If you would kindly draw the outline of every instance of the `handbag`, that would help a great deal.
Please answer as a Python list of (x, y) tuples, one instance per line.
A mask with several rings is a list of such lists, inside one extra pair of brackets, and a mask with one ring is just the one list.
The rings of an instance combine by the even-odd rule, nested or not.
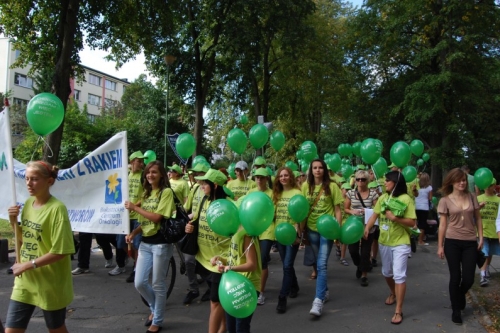
[[(168, 244), (176, 243), (182, 239), (186, 235), (185, 230), (186, 225), (190, 220), (187, 213), (180, 202), (176, 195), (171, 188), (176, 208), (176, 212), (175, 217), (166, 218), (162, 218), (160, 224), (160, 228), (159, 232), (165, 239)], [(161, 198), (161, 192), (160, 194), (160, 200)]]
[[(191, 255), (196, 255), (199, 249), (197, 239), (198, 241), (199, 225), (199, 213), (197, 219), (191, 223), (194, 227), (193, 233), (186, 233), (185, 235), (178, 243), (180, 249), (183, 253)], [(206, 196), (202, 199), (199, 210), (202, 208), (207, 197)]]

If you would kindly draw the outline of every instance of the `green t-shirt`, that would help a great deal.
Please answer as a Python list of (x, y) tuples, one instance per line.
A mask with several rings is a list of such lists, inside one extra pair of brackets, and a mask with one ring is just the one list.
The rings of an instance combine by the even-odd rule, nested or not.
[[(317, 231), (316, 223), (319, 217), (325, 214), (329, 214), (335, 217), (335, 206), (340, 205), (343, 201), (342, 191), (338, 187), (333, 181), (330, 185), (331, 196), (325, 196), (325, 191), (322, 192), (320, 198), (314, 206), (310, 215), (307, 221), (307, 226), (310, 230)], [(309, 185), (306, 181), (302, 185), (302, 194), (306, 197), (308, 201), (311, 206), (313, 205), (323, 185), (316, 185), (311, 196), (309, 193)]]
[(204, 194), (203, 190), (199, 184), (195, 184), (192, 189), (191, 189), (187, 199), (184, 205), (185, 210), (188, 212), (192, 212), (194, 217), (196, 214), (196, 209), (198, 209), (201, 202), (201, 200), (204, 196)]
[(65, 205), (54, 197), (50, 198), (45, 205), (39, 208), (33, 208), (34, 197), (30, 197), (26, 202), (21, 214), (22, 244), (20, 251), (21, 262), (27, 262), (40, 257), (48, 253), (67, 255), (62, 259), (48, 265), (24, 272), (21, 277), (16, 277), (11, 298), (16, 301), (37, 306), (44, 310), (51, 311), (62, 309), (69, 305), (73, 299), (73, 287), (71, 271), (71, 255), (75, 252), (72, 229)]
[[(258, 237), (262, 240), (266, 239), (271, 240), (275, 240), (274, 235), (274, 223), (270, 223), (272, 224)], [(270, 197), (268, 198), (272, 198), (272, 189), (268, 188), (262, 193), (264, 193)], [(257, 187), (250, 190), (249, 190), (247, 194), (249, 194), (253, 192), (258, 192), (259, 190)], [(239, 207), (244, 196), (238, 200), (236, 204)]]
[(243, 181), (236, 179), (235, 180), (231, 180), (227, 185), (228, 188), (233, 192), (234, 196), (234, 200), (236, 201), (241, 197), (247, 194), (249, 190), (257, 187), (257, 185), (253, 180), (249, 179)]
[(303, 221), (293, 221), (289, 214), (288, 210), (288, 206), (290, 199), (296, 195), (303, 196), (302, 192), (298, 189), (292, 189), (287, 191), (283, 191), (280, 198), (279, 198), (275, 207), (276, 213), (276, 217), (273, 224), (272, 223), (273, 228), (272, 233), (272, 238), (266, 238), (274, 240), (276, 239), (275, 234), (275, 227), (282, 223), (288, 223), (294, 226), (299, 223)]
[(213, 232), (207, 222), (206, 213), (210, 203), (207, 198), (202, 205), (204, 206), (196, 209), (199, 214), (199, 221), (198, 243), (199, 249), (196, 255), (196, 260), (209, 271), (218, 273), (218, 266), (211, 266), (210, 259), (215, 256), (219, 256), (227, 258), (228, 256), (230, 245), (230, 238), (222, 236)]
[[(379, 243), (386, 246), (409, 245), (410, 243), (410, 239), (408, 227), (394, 222), (386, 218), (385, 213), (381, 213), (381, 204), (389, 199), (389, 194), (384, 193), (378, 200), (374, 208), (374, 213), (379, 214), (379, 222), (380, 230)], [(403, 194), (396, 198), (407, 205), (403, 218), (416, 219), (415, 204), (413, 199), (408, 194)]]
[[(128, 176), (129, 188), (129, 201), (135, 204), (141, 200), (143, 192), (143, 187), (141, 183), (142, 170), (138, 172), (134, 173), (130, 172)], [(139, 214), (135, 211), (131, 211), (129, 214), (129, 218), (132, 219), (137, 219), (139, 218)]]
[(181, 203), (181, 204), (185, 204), (184, 203), (189, 194), (189, 186), (187, 182), (183, 179), (181, 178), (176, 180), (172, 179), (169, 180), (171, 187), (174, 191)]
[[(174, 203), (172, 191), (168, 188), (166, 188), (161, 192), (161, 197), (158, 189), (152, 191), (149, 197), (142, 200), (141, 208), (149, 212), (153, 212), (161, 215), (166, 218), (171, 217), (176, 208)], [(141, 225), (142, 233), (142, 237), (150, 237), (156, 235), (160, 228), (160, 223), (155, 223), (147, 219), (141, 215), (139, 215), (139, 221)]]
[(486, 194), (482, 194), (477, 197), (478, 203), (486, 202), (486, 204), (480, 211), (482, 221), (483, 231), (483, 237), (498, 239), (498, 236), (496, 232), (496, 221), (500, 200), (500, 198), (495, 195), (491, 196), (487, 196)]
[[(229, 266), (238, 266), (246, 263), (246, 255), (245, 251), (248, 249), (244, 247), (245, 235), (247, 235), (244, 229), (240, 229), (231, 239), (231, 243), (230, 247), (229, 254), (226, 258)], [(257, 237), (253, 237), (250, 247), (255, 246), (257, 260), (258, 262), (256, 270), (249, 272), (238, 272), (249, 279), (252, 283), (256, 290), (260, 292), (260, 286), (262, 269), (260, 248), (259, 243)]]

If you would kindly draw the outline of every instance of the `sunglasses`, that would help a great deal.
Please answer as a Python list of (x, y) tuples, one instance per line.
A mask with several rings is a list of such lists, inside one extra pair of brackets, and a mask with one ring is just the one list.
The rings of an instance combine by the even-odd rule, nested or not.
[(355, 180), (358, 181), (365, 182), (368, 180), (365, 178), (356, 178)]

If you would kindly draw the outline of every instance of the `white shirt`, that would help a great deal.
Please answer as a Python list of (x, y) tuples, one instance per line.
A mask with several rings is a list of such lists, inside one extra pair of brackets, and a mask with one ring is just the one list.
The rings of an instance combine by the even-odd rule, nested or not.
[(428, 187), (422, 189), (422, 188), (418, 190), (418, 195), (415, 199), (415, 209), (417, 210), (421, 210), (428, 211), (429, 209), (429, 194), (432, 190), (432, 186), (429, 185)]

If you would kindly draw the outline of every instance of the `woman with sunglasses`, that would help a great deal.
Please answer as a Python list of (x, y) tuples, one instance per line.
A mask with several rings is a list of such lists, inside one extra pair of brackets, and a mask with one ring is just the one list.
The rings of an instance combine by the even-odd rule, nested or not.
[[(374, 225), (376, 220), (379, 219), (380, 230), (379, 245), (379, 250), (382, 262), (382, 273), (390, 290), (390, 293), (385, 302), (386, 305), (392, 305), (396, 303), (396, 309), (390, 323), (397, 325), (403, 321), (403, 314), (402, 310), (406, 289), (406, 275), (408, 256), (411, 252), (410, 241), (410, 235), (408, 228), (414, 227), (416, 222), (416, 217), (414, 200), (407, 193), (407, 188), (405, 180), (402, 174), (398, 171), (391, 171), (386, 174), (385, 184), (386, 188), (386, 193), (379, 197), (374, 208), (374, 212), (365, 227), (364, 236), (365, 240), (369, 239), (370, 231)], [(393, 201), (400, 204), (400, 212), (390, 206), (390, 202)]]
[(317, 317), (321, 316), (324, 303), (328, 300), (329, 296), (327, 281), (327, 265), (330, 253), (334, 242), (320, 235), (317, 229), (317, 221), (321, 215), (328, 214), (334, 216), (339, 221), (343, 220), (340, 205), (343, 201), (342, 194), (339, 188), (335, 183), (331, 181), (326, 164), (322, 159), (316, 159), (311, 162), (307, 176), (307, 180), (302, 186), (302, 193), (308, 200), (312, 208), (308, 217), (301, 225), (301, 231), (307, 226), (308, 237), (317, 259), (317, 273), (316, 294), (309, 314)]
[[(378, 195), (376, 191), (368, 188), (369, 173), (365, 170), (358, 170), (355, 175), (355, 188), (348, 191), (344, 203), (344, 209), (347, 214), (358, 216), (364, 220), (365, 208), (372, 208), (377, 203)], [(368, 286), (367, 274), (370, 269), (371, 264), (370, 259), (372, 242), (373, 242), (374, 229), (371, 229), (367, 239), (363, 238), (359, 241), (353, 244), (349, 244), (348, 247), (353, 263), (357, 266), (356, 275), (357, 279), (361, 278), (361, 286)]]

